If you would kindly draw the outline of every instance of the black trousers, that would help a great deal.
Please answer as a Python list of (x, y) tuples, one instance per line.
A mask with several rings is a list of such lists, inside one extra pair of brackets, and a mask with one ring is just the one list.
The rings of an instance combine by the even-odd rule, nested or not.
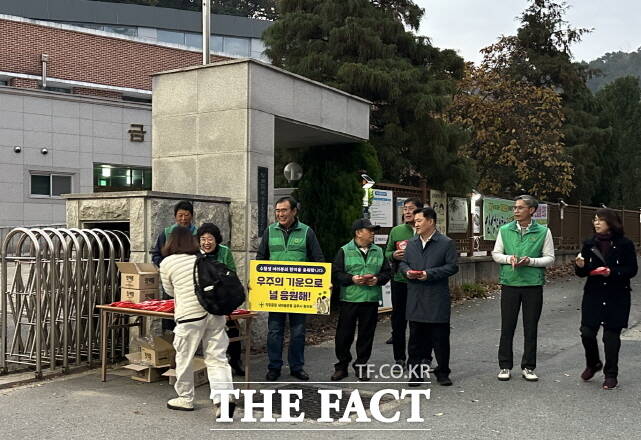
[[(433, 349), (438, 366), (435, 372), (436, 376), (447, 376), (451, 371), (449, 367), (450, 353), (450, 323), (428, 323), (409, 321), (410, 334), (408, 348), (408, 369), (420, 365), (425, 357)], [(417, 368), (415, 371), (420, 372)]]
[(356, 345), (356, 359), (354, 363), (355, 369), (359, 366), (367, 364), (372, 352), (373, 341), (378, 317), (378, 302), (364, 302), (358, 303), (341, 301), (338, 322), (336, 332), (335, 352), (338, 361), (335, 365), (335, 370), (347, 370), (352, 359), (351, 348), (358, 325), (358, 331)]
[[(617, 378), (618, 372), (618, 358), (621, 345), (621, 341), (620, 337), (622, 328), (608, 328), (604, 327), (602, 340), (604, 344), (605, 362), (603, 369), (605, 377), (610, 377)], [(581, 336), (583, 345), (585, 350), (586, 364), (589, 367), (595, 367), (600, 361), (599, 350), (597, 342), (597, 336), (599, 329), (586, 326), (581, 326)]]
[(527, 286), (523, 287), (501, 286), (501, 333), (498, 354), (499, 368), (504, 369), (513, 369), (513, 339), (520, 310), (523, 309), (524, 349), (520, 368), (536, 369), (538, 324), (541, 313), (543, 301), (542, 294), (543, 290), (542, 286)]

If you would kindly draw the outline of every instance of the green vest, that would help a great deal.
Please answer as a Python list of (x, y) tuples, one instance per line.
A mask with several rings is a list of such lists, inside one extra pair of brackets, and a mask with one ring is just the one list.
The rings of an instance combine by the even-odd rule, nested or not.
[(270, 260), (279, 261), (307, 261), (307, 247), (306, 240), (309, 227), (299, 221), (295, 228), (291, 232), (286, 243), (285, 240), (285, 233), (278, 222), (271, 224), (268, 228), (268, 244), (270, 256)]
[[(533, 258), (537, 258), (542, 256), (543, 245), (547, 234), (548, 228), (535, 222), (532, 223), (527, 232), (522, 235), (517, 226), (516, 221), (510, 223), (502, 226), (499, 231), (503, 242), (505, 255), (515, 255), (519, 257), (527, 256)], [(539, 286), (544, 284), (545, 280), (545, 268), (525, 266), (518, 267), (513, 269), (510, 264), (502, 264), (500, 267), (499, 280), (500, 284), (510, 286)]]
[(223, 263), (230, 270), (235, 272), (236, 270), (235, 262), (232, 254), (230, 250), (227, 246), (221, 245), (220, 244), (216, 246), (218, 247), (217, 261)]
[[(174, 225), (169, 226), (164, 229), (165, 238), (166, 240), (170, 237), (169, 236), (178, 225), (176, 224), (172, 224)], [(197, 234), (197, 230), (195, 226), (192, 224), (190, 224), (189, 228), (191, 232), (195, 235)]]
[[(345, 272), (352, 275), (375, 274), (379, 273), (384, 261), (384, 254), (382, 250), (379, 246), (372, 244), (365, 259), (360, 250), (353, 240), (343, 246)], [(348, 302), (379, 302), (382, 298), (382, 286), (374, 286), (350, 285), (341, 287), (340, 300)]]

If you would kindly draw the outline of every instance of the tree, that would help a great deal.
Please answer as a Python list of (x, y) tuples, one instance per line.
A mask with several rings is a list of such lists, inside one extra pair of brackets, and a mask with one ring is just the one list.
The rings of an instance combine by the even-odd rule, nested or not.
[(609, 182), (598, 195), (601, 200), (611, 206), (634, 208), (641, 206), (641, 194), (639, 190), (639, 183), (641, 179), (641, 91), (638, 78), (629, 76), (618, 79), (604, 87), (597, 95), (601, 110), (599, 121), (602, 127), (608, 127), (611, 131), (610, 141), (603, 150), (601, 160), (604, 166), (602, 180)]
[(295, 195), (301, 204), (301, 220), (313, 228), (316, 233), (327, 260), (332, 261), (339, 248), (352, 238), (351, 225), (353, 221), (361, 217), (363, 192), (358, 170), (366, 170), (368, 174), (376, 180), (380, 179), (381, 171), (374, 148), (368, 143), (363, 144), (330, 146), (311, 148), (303, 153), (301, 160), (305, 165), (304, 175), (299, 184), (299, 188)]
[(638, 50), (629, 53), (623, 52), (616, 52), (608, 53), (590, 62), (587, 66), (592, 70), (599, 73), (588, 80), (588, 87), (595, 93), (601, 89), (607, 84), (619, 78), (630, 76), (641, 78), (641, 48), (636, 49)]
[(416, 36), (405, 28), (416, 29), (424, 12), (410, 0), (282, 0), (279, 4), (280, 19), (264, 32), (266, 52), (274, 65), (367, 99), (373, 102), (370, 123), (370, 141), (376, 149), (383, 168), (384, 179), (411, 184), (425, 176), (430, 186), (452, 191), (469, 191), (474, 175), (472, 161), (458, 155), (458, 150), (465, 140), (464, 132), (436, 116), (444, 111), (455, 88), (455, 80), (462, 77), (464, 62), (453, 50), (440, 50), (432, 46), (427, 38)]
[(451, 120), (469, 129), (472, 133), (471, 140), (460, 153), (476, 161), (479, 174), (478, 188), (484, 193), (516, 195), (524, 190), (539, 198), (548, 198), (554, 195), (566, 195), (574, 188), (571, 179), (573, 168), (567, 159), (562, 141), (562, 131), (563, 115), (560, 98), (552, 89), (533, 85), (525, 81), (515, 81), (487, 68), (475, 68), (470, 66), (467, 76), (461, 83), (459, 92), (455, 96), (448, 114)]
[(530, 5), (520, 17), (521, 23), (516, 36), (504, 36), (495, 44), (483, 50), (485, 57), (482, 66), (492, 69), (517, 81), (526, 81), (532, 85), (549, 87), (561, 95), (565, 119), (563, 130), (566, 147), (571, 156), (574, 167), (573, 181), (576, 186), (569, 197), (572, 201), (596, 202), (595, 196), (606, 183), (600, 179), (602, 166), (599, 162), (602, 146), (608, 143), (609, 130), (598, 127), (598, 104), (587, 87), (586, 82), (591, 73), (584, 64), (573, 62), (570, 48), (591, 30), (583, 28), (572, 28), (564, 18), (568, 7), (564, 1), (546, 0), (530, 0)]

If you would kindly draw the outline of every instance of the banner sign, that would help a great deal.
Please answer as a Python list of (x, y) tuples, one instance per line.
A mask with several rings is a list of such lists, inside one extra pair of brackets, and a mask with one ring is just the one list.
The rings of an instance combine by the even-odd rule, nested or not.
[(430, 190), (430, 206), (436, 211), (437, 217), (437, 229), (442, 233), (447, 234), (447, 193), (443, 191), (434, 190)]
[(393, 191), (374, 189), (374, 195), (372, 203), (369, 209), (371, 224), (379, 225), (383, 227), (390, 227), (394, 226), (393, 217)]
[(500, 227), (514, 220), (514, 217), (512, 207), (514, 205), (514, 201), (506, 199), (488, 198), (483, 198), (483, 234), (484, 240), (495, 241)]
[(448, 199), (448, 233), (467, 233), (468, 229), (468, 223), (469, 219), (468, 212), (468, 204), (466, 198), (452, 197)]
[(548, 205), (546, 204), (539, 204), (537, 210), (534, 214), (532, 218), (538, 223), (542, 225), (547, 226), (548, 222)]
[(250, 265), (250, 270), (248, 300), (248, 310), (255, 311), (278, 312), (328, 315), (330, 311), (331, 285), (331, 263), (325, 263), (251, 260)]

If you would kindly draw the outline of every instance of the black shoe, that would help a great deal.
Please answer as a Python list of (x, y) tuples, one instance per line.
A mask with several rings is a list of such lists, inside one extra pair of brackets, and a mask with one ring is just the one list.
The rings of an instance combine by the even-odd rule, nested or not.
[(308, 374), (302, 369), (301, 370), (293, 371), (289, 374), (292, 374), (290, 375), (300, 380), (304, 381), (308, 381), (310, 378)]
[(391, 335), (390, 338), (387, 340), (386, 340), (385, 344), (393, 344), (393, 338)]
[(602, 370), (603, 366), (603, 364), (599, 361), (595, 366), (591, 367), (586, 367), (586, 368), (581, 375), (581, 377), (585, 382), (593, 378), (596, 373)]
[(437, 376), (437, 382), (442, 386), (451, 386), (454, 384), (453, 383), (449, 377), (449, 375), (443, 375), (441, 376)]
[(266, 375), (266, 380), (269, 381), (273, 381), (277, 380), (280, 376), (281, 374), (280, 370), (276, 369), (269, 369)]
[(339, 381), (347, 377), (348, 377), (348, 372), (345, 370), (336, 370), (332, 376), (330, 377), (331, 381)]
[(245, 376), (245, 370), (243, 369), (239, 360), (235, 360), (237, 361), (230, 361), (230, 365), (232, 370), (232, 374), (235, 376)]

